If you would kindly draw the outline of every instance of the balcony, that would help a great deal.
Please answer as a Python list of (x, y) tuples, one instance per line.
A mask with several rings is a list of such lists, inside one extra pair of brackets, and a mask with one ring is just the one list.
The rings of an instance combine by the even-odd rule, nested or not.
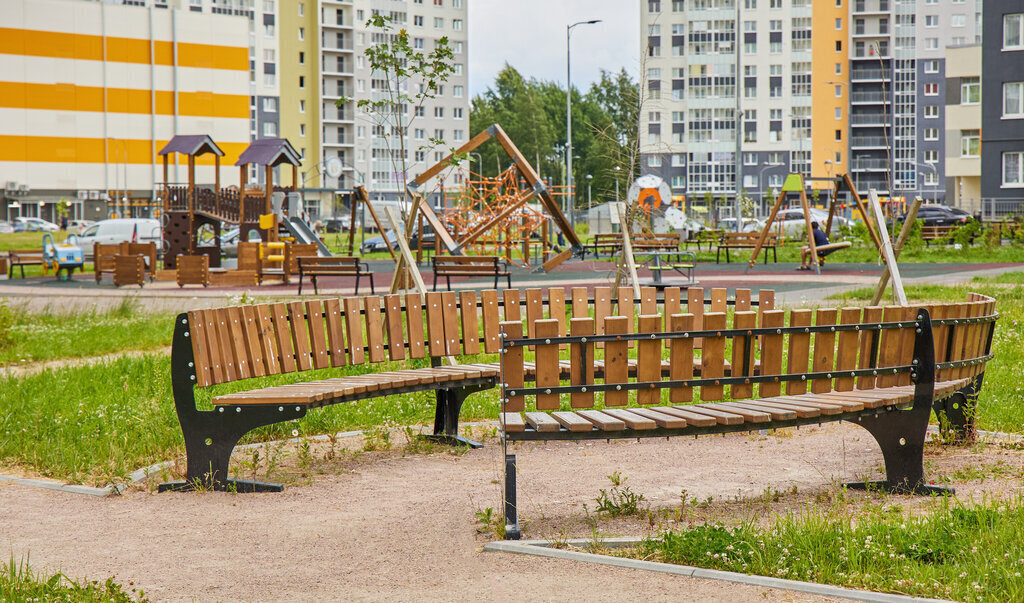
[(868, 127), (887, 127), (892, 115), (872, 114), (860, 115), (856, 114), (850, 116), (850, 124), (855, 126)]
[[(891, 78), (888, 70), (876, 69), (858, 69), (850, 71), (850, 80), (855, 82), (878, 81), (887, 81)], [(870, 58), (877, 59), (877, 57), (872, 57)]]
[(885, 137), (877, 136), (855, 136), (850, 139), (851, 148), (870, 149), (883, 149), (887, 148), (887, 140)]
[(889, 171), (890, 165), (888, 161), (884, 159), (876, 159), (872, 158), (866, 159), (858, 159), (856, 157), (852, 163), (855, 171)]
[(853, 92), (851, 95), (851, 103), (856, 104), (890, 104), (890, 100), (887, 95), (884, 95), (880, 92)]

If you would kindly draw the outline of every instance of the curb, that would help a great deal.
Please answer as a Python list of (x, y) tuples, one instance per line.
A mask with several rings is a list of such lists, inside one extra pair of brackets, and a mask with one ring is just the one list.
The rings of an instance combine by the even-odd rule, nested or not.
[[(724, 581), (748, 585), (807, 593), (821, 596), (876, 603), (903, 603), (933, 601), (939, 600), (851, 589), (835, 586), (688, 566), (623, 558), (551, 548), (552, 542), (540, 540), (524, 541), (499, 541), (487, 543), (482, 549), (486, 552), (500, 552), (529, 555), (670, 574), (696, 578)], [(601, 544), (612, 548), (628, 546), (638, 543), (639, 539), (616, 538), (601, 540)], [(592, 544), (593, 540), (577, 539), (560, 542), (576, 546)]]

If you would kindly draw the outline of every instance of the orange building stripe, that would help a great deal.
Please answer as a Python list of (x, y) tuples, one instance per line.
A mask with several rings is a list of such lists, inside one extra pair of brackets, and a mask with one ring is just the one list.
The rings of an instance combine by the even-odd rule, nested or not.
[[(0, 135), (0, 161), (25, 162), (86, 163), (102, 164), (104, 160), (104, 142), (107, 148), (107, 161), (111, 164), (119, 163), (142, 164), (162, 163), (162, 158), (155, 156), (152, 141), (143, 139), (117, 139), (23, 136), (12, 136)], [(218, 146), (226, 153), (221, 159), (221, 166), (232, 166), (247, 146), (249, 142), (217, 142)], [(197, 165), (214, 165), (214, 155), (204, 155), (197, 158)], [(156, 140), (157, 151), (166, 144), (167, 140)]]
[[(0, 82), (0, 107), (43, 110), (103, 112), (103, 88), (65, 84), (39, 84), (15, 82)], [(178, 114), (186, 116), (236, 118), (249, 118), (249, 97), (244, 95), (217, 94), (206, 92), (180, 92), (178, 96), (179, 103)], [(107, 88), (108, 111), (112, 113), (151, 114), (150, 91), (137, 89)], [(156, 115), (173, 115), (173, 92), (157, 90), (156, 95)]]
[[(0, 28), (0, 54), (103, 61), (103, 37), (95, 35), (9, 28)], [(248, 47), (199, 44), (178, 42), (178, 66), (245, 71), (249, 70)], [(150, 41), (145, 39), (106, 36), (106, 55), (107, 61), (150, 65)], [(159, 40), (154, 42), (155, 65), (171, 66), (173, 62), (172, 42)]]

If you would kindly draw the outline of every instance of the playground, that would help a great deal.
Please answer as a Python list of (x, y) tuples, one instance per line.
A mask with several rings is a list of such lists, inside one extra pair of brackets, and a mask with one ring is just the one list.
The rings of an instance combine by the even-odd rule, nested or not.
[[(152, 599), (422, 598), (649, 598), (829, 600), (871, 591), (953, 599), (1024, 597), (1018, 572), (1021, 451), (1020, 322), (1024, 317), (1019, 240), (1008, 224), (926, 246), (910, 215), (905, 228), (886, 226), (879, 198), (859, 199), (845, 176), (831, 178), (821, 227), (829, 242), (815, 240), (806, 182), (791, 174), (760, 229), (751, 233), (677, 232), (657, 182), (639, 186), (616, 208), (618, 228), (602, 237), (569, 223), (557, 190), (548, 188), (498, 126), (491, 126), (458, 151), (499, 143), (511, 161), (497, 179), (470, 178), (468, 188), (433, 207), (424, 184), (451, 165), (449, 157), (411, 181), (406, 214), (357, 187), (345, 232), (319, 235), (302, 219), (297, 190), (274, 185), (274, 174), (300, 163), (286, 139), (257, 140), (238, 158), (239, 184), (196, 182), (195, 159), (209, 154), (219, 168), (223, 152), (209, 136), (179, 136), (159, 152), (186, 158), (188, 183), (161, 182), (161, 243), (130, 241), (84, 249), (73, 239), (19, 233), (0, 236), (8, 278), (0, 281), (0, 379), (5, 437), (0, 445), (0, 521), (14, 560), (27, 559), (40, 575), (61, 571), (71, 580), (113, 579), (117, 590), (141, 589)], [(964, 516), (989, 518), (944, 543), (942, 564), (899, 547), (932, 540), (919, 518), (964, 521)], [(891, 544), (895, 561), (853, 563), (838, 548), (864, 542), (865, 535)], [(365, 211), (376, 234), (398, 231), (381, 252), (358, 253), (371, 225), (356, 225), (356, 205)], [(789, 237), (774, 218), (782, 209), (799, 210), (806, 226)], [(224, 257), (219, 242), (226, 227), (240, 228), (237, 260)], [(758, 563), (740, 548), (753, 537), (767, 553)], [(265, 171), (264, 188), (246, 185), (249, 165)], [(840, 189), (853, 191), (855, 210), (837, 207)], [(862, 216), (859, 227), (838, 224), (842, 210)], [(822, 541), (801, 550), (811, 534), (831, 534), (834, 549)], [(991, 564), (972, 558), (972, 546), (993, 552)], [(825, 571), (800, 561), (820, 553)], [(809, 254), (812, 270), (794, 270)]]

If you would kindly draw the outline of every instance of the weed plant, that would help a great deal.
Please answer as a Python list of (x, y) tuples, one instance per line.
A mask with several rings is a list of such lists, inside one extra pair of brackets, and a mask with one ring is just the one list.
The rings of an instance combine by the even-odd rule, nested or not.
[(47, 601), (84, 603), (101, 602), (123, 603), (148, 601), (143, 591), (132, 588), (128, 591), (112, 577), (103, 582), (95, 581), (74, 581), (60, 572), (48, 576), (33, 571), (26, 560), (16, 563), (12, 557), (8, 564), (0, 563), (0, 601)]
[(816, 508), (779, 517), (765, 529), (748, 522), (732, 528), (718, 524), (704, 524), (685, 531), (668, 531), (644, 541), (634, 552), (639, 558), (894, 593), (968, 601), (1024, 601), (1024, 499), (1020, 497), (1008, 502), (963, 503), (943, 497), (931, 514), (907, 518), (900, 507), (869, 506), (862, 514), (850, 516), (849, 509), (838, 507), (826, 512)]

